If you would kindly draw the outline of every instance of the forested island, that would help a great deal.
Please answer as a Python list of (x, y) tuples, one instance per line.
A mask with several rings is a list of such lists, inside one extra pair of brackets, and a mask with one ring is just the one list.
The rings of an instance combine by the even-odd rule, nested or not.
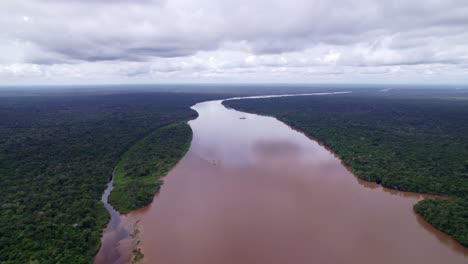
[(192, 132), (190, 126), (184, 121), (160, 128), (138, 142), (126, 152), (117, 167), (114, 182), (114, 188), (109, 197), (109, 201), (115, 209), (124, 214), (136, 209), (143, 207), (151, 202), (155, 194), (160, 188), (163, 182), (162, 177), (164, 177), (168, 172), (184, 155), (189, 148), (192, 137)]
[[(113, 200), (117, 207), (123, 212), (142, 206), (148, 202), (161, 183), (157, 178), (152, 179), (138, 176), (145, 175), (154, 176), (163, 175), (183, 154), (191, 137), (191, 131), (184, 122), (196, 117), (196, 112), (189, 108), (197, 102), (220, 98), (220, 95), (152, 92), (104, 94), (63, 92), (46, 94), (1, 94), (0, 99), (0, 199), (1, 203), (0, 220), (0, 263), (90, 263), (99, 248), (101, 233), (108, 221), (108, 213), (99, 201), (114, 168), (119, 162), (119, 172), (133, 175), (138, 178), (122, 178), (128, 185), (121, 190), (120, 178), (116, 179), (117, 185)], [(135, 163), (146, 154), (147, 166)], [(157, 172), (150, 169), (156, 162), (159, 166)], [(154, 153), (147, 153), (155, 149)], [(128, 195), (123, 197), (118, 194)]]
[(316, 138), (338, 155), (343, 162), (361, 179), (376, 182), (386, 187), (400, 190), (434, 194), (447, 195), (449, 199), (426, 199), (415, 205), (415, 211), (439, 229), (449, 234), (464, 245), (468, 247), (468, 94), (463, 91), (420, 90), (370, 91), (357, 91), (344, 95), (292, 97), (223, 101), (226, 106), (244, 111), (273, 116), (297, 129), (302, 131)]

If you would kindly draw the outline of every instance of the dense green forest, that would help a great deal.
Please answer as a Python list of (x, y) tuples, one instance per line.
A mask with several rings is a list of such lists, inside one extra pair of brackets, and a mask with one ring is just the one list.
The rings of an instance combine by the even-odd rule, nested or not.
[(101, 196), (114, 168), (124, 153), (137, 142), (154, 131), (169, 131), (159, 129), (175, 122), (179, 122), (196, 117), (196, 112), (188, 107), (198, 102), (222, 97), (205, 94), (163, 93), (77, 94), (57, 93), (47, 95), (0, 95), (0, 192), (0, 263), (91, 263), (93, 257), (99, 248), (101, 232), (108, 220), (108, 215), (100, 201)]
[(467, 230), (468, 212), (468, 197), (461, 198), (441, 199), (425, 199), (418, 203), (414, 207), (416, 212), (422, 216), (427, 221), (441, 230), (453, 236), (456, 240), (460, 241), (463, 245), (468, 246), (468, 234)]
[(452, 198), (442, 201), (425, 200), (415, 206), (415, 210), (436, 227), (450, 234), (464, 245), (468, 246), (468, 97), (467, 91), (418, 90), (379, 92), (359, 91), (349, 94), (326, 96), (318, 96), (239, 100), (225, 101), (226, 106), (245, 111), (274, 116), (280, 120), (316, 138), (336, 153), (348, 167), (352, 169), (357, 176), (365, 180), (378, 182), (384, 186), (399, 190), (448, 195)]
[(124, 155), (117, 168), (114, 181), (114, 188), (109, 197), (109, 201), (115, 209), (122, 213), (126, 213), (130, 211), (144, 206), (150, 203), (162, 184), (162, 179), (175, 164), (184, 156), (190, 145), (192, 137), (192, 132), (190, 127), (185, 121), (160, 128), (135, 144)]

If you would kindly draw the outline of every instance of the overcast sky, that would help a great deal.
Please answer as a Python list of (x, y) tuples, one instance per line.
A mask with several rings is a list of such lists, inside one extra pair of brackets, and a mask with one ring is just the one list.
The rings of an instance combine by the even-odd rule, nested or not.
[(269, 82), (302, 83), (468, 83), (468, 0), (228, 0), (0, 0), (0, 84), (97, 83)]

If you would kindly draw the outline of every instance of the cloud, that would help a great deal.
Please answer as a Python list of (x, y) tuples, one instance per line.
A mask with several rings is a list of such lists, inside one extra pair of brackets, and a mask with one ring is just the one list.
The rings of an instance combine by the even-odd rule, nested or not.
[[(271, 72), (290, 78), (301, 72), (300, 80), (309, 80), (306, 75), (315, 76), (317, 72), (324, 75), (342, 73), (350, 76), (377, 72), (392, 77), (395, 73), (390, 70), (384, 72), (381, 68), (403, 66), (416, 74), (423, 74), (418, 69), (422, 64), (437, 67), (444, 64), (445, 69), (466, 69), (468, 61), (468, 3), (464, 0), (429, 0), (401, 1), (367, 0), (356, 1), (348, 0), (299, 0), (295, 1), (265, 0), (248, 1), (206, 0), (193, 1), (187, 0), (121, 0), (117, 1), (103, 0), (2, 0), (0, 4), (0, 62), (4, 75), (17, 76), (19, 71), (23, 71), (25, 76), (43, 74), (45, 79), (60, 73), (60, 78), (94, 75), (104, 71), (110, 80), (131, 77), (144, 77), (152, 81), (164, 74), (177, 73), (178, 77), (207, 76), (215, 75), (225, 77), (228, 72), (233, 79), (242, 78), (242, 73), (263, 74), (267, 79)], [(452, 73), (436, 70), (430, 71), (453, 78)], [(75, 71), (58, 71), (59, 67)], [(468, 79), (462, 73), (457, 79)], [(85, 70), (85, 66), (96, 71)]]

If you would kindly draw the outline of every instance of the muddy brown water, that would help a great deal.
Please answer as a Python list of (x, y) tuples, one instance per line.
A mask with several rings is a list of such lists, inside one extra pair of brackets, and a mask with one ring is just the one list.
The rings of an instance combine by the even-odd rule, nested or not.
[[(131, 213), (120, 221), (120, 227), (127, 228), (140, 219), (140, 246), (144, 254), (143, 263), (180, 264), (218, 264), (333, 263), (468, 263), (468, 250), (443, 233), (432, 227), (413, 212), (412, 206), (424, 196), (419, 194), (396, 191), (358, 180), (330, 151), (301, 133), (296, 131), (274, 118), (245, 113), (225, 108), (220, 101), (198, 103), (193, 107), (199, 114), (198, 119), (189, 122), (194, 134), (191, 146), (187, 154), (167, 176), (160, 192), (149, 206)], [(112, 252), (128, 252), (128, 242), (125, 238), (119, 242), (114, 239)]]

